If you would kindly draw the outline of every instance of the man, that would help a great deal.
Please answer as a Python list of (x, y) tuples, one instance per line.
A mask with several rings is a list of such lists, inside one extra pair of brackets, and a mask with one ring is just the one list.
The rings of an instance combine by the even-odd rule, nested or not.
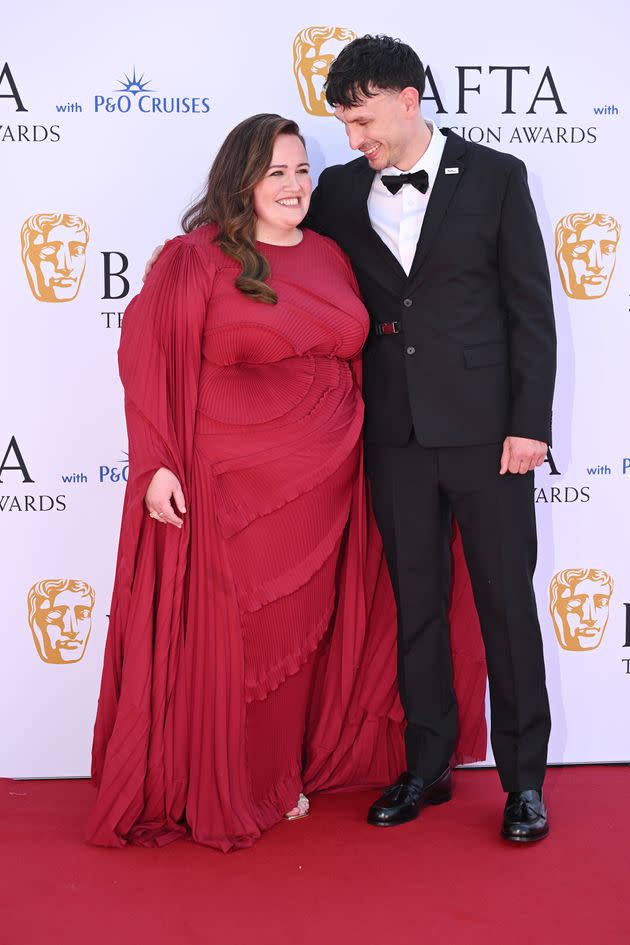
[(565, 292), (571, 298), (585, 300), (600, 298), (605, 295), (609, 287), (616, 261), (617, 246), (620, 236), (620, 226), (617, 220), (610, 215), (598, 213), (573, 213), (561, 218), (556, 227), (556, 259)]
[(502, 834), (513, 841), (541, 840), (549, 831), (542, 792), (550, 724), (541, 638), (532, 583), (536, 557), (533, 469), (543, 463), (551, 440), (551, 412), (555, 370), (555, 331), (546, 255), (521, 160), (437, 131), (419, 112), (425, 77), (421, 61), (410, 47), (389, 37), (362, 37), (348, 44), (330, 66), (325, 96), (361, 158), (323, 171), (305, 224), (334, 239), (349, 255), (373, 324), (364, 352), (364, 378), (366, 459), (376, 516), (382, 535), (398, 607), (400, 692), (407, 719), (406, 741), (407, 769), (370, 809), (368, 822), (385, 827), (413, 820), (424, 806), (451, 799), (450, 761), (456, 739), (457, 709), (453, 695), (447, 617), (451, 515), (459, 524), (486, 648), (492, 711), (492, 746), (506, 797)]
[(610, 599), (614, 586), (612, 578), (606, 571), (593, 569), (567, 569), (555, 575), (550, 584), (550, 608), (558, 641), (563, 650), (580, 651), (596, 649), (601, 643), (608, 620)]

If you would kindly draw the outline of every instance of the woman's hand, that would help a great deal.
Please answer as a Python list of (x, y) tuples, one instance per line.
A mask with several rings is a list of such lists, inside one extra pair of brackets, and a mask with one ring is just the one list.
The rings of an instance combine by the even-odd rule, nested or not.
[(166, 243), (161, 244), (154, 249), (152, 254), (150, 258), (146, 264), (144, 273), (142, 278), (144, 283), (147, 278), (150, 272), (157, 260), (160, 254), (168, 241), (164, 242)]
[(167, 468), (161, 467), (154, 475), (150, 483), (145, 496), (145, 504), (151, 517), (164, 524), (172, 524), (181, 529), (184, 520), (176, 515), (172, 505), (182, 514), (186, 512), (184, 495), (177, 477)]

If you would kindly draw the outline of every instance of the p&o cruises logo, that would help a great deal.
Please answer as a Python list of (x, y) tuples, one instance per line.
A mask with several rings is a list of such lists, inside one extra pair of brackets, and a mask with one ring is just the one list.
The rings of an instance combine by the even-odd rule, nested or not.
[(210, 110), (210, 99), (204, 96), (194, 95), (175, 96), (162, 94), (159, 90), (152, 88), (152, 80), (145, 78), (144, 74), (137, 75), (135, 65), (131, 77), (125, 73), (124, 79), (118, 80), (121, 88), (109, 94), (97, 94), (94, 98), (94, 111), (98, 113), (121, 114), (132, 112), (140, 112), (146, 114), (207, 114)]
[(124, 486), (128, 482), (129, 462), (128, 453), (123, 451), (122, 455), (123, 457), (111, 465), (101, 464), (99, 468), (99, 483), (120, 483)]

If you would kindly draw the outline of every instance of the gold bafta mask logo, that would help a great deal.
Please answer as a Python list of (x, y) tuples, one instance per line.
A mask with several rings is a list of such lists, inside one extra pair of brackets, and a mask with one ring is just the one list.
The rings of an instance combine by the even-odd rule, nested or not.
[(73, 300), (78, 294), (85, 268), (87, 247), (89, 239), (89, 226), (81, 216), (64, 213), (44, 213), (31, 216), (24, 222), (21, 232), (22, 259), (31, 290), (36, 299), (45, 302), (65, 302)]
[(550, 584), (550, 609), (558, 642), (563, 649), (573, 651), (593, 650), (599, 646), (603, 638), (609, 615), (609, 605), (614, 585), (613, 579), (606, 571), (591, 569), (567, 569), (556, 574)]
[(347, 43), (356, 38), (357, 34), (348, 28), (325, 26), (312, 26), (301, 30), (295, 37), (293, 47), (293, 68), (303, 106), (308, 113), (312, 115), (325, 117), (333, 114), (325, 99), (324, 86), (331, 63)]
[(43, 662), (54, 664), (66, 664), (79, 662), (84, 657), (92, 626), (92, 614), (95, 602), (95, 591), (87, 582), (74, 580), (43, 580), (32, 586), (28, 593), (28, 619), (37, 651)]
[(610, 215), (598, 213), (573, 213), (565, 216), (557, 224), (555, 232), (555, 254), (563, 286), (566, 294), (571, 298), (583, 300), (597, 299), (605, 295), (609, 287), (616, 261), (617, 246), (620, 236), (620, 225), (616, 219)]

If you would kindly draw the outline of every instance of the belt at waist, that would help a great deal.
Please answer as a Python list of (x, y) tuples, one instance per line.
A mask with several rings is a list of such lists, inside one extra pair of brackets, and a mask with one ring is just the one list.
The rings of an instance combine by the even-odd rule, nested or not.
[(375, 328), (375, 332), (378, 336), (392, 334), (396, 334), (401, 332), (401, 323), (397, 321), (392, 322), (376, 323)]

